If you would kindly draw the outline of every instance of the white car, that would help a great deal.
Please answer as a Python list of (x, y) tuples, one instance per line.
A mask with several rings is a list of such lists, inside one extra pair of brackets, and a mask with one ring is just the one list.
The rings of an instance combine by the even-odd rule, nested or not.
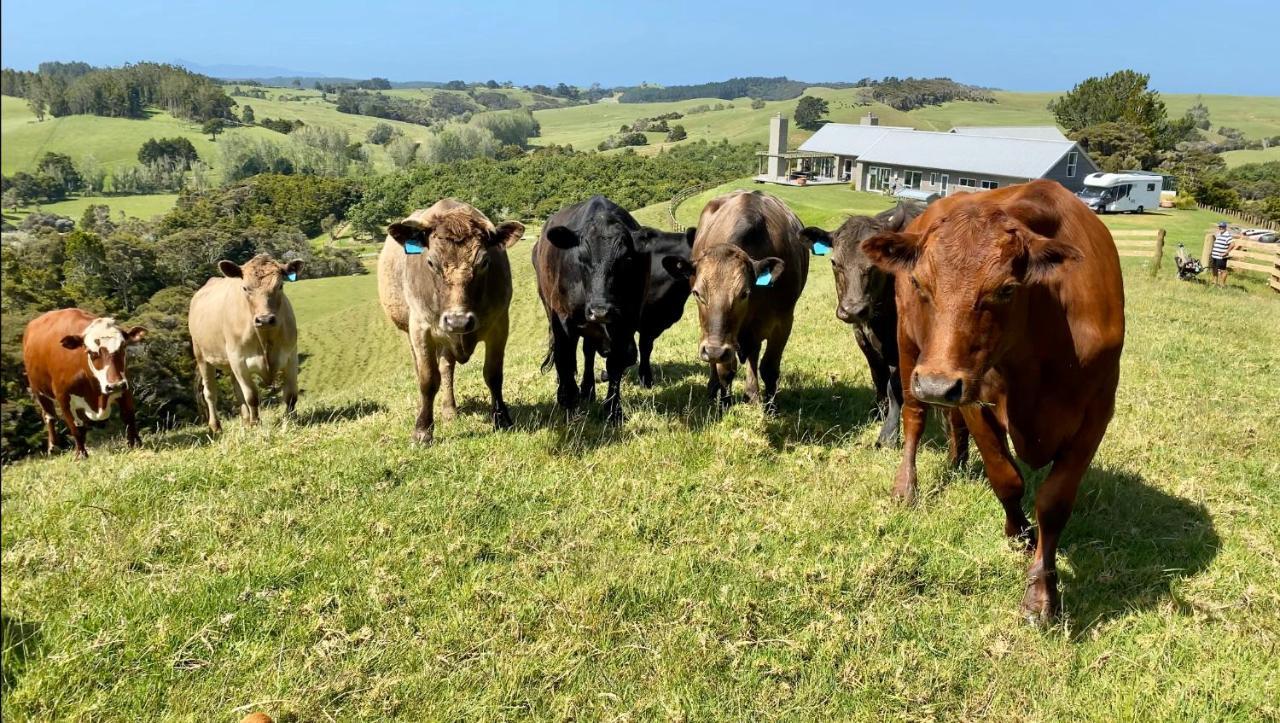
[(1277, 232), (1267, 229), (1252, 228), (1245, 229), (1240, 233), (1250, 240), (1265, 243), (1273, 243), (1277, 242)]

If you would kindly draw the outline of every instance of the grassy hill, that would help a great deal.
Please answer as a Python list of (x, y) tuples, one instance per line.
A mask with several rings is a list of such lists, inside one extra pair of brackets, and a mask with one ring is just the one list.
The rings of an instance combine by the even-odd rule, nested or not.
[[(1141, 261), (1126, 263), (1128, 335), (1115, 421), (1084, 484), (1061, 554), (1066, 621), (1047, 633), (1028, 628), (1015, 615), (1027, 560), (1003, 541), (999, 509), (976, 464), (959, 474), (945, 471), (943, 439), (934, 428), (921, 457), (922, 504), (913, 509), (891, 504), (887, 492), (900, 452), (871, 448), (878, 427), (867, 372), (847, 328), (835, 320), (833, 281), (826, 260), (814, 259), (783, 368), (779, 418), (742, 405), (715, 416), (704, 398), (705, 373), (694, 357), (698, 329), (692, 309), (656, 346), (659, 384), (650, 392), (626, 386), (627, 425), (617, 430), (600, 427), (597, 407), (567, 423), (554, 410), (554, 378), (537, 370), (545, 348), (545, 319), (536, 299), (527, 238), (513, 249), (516, 288), (505, 386), (518, 428), (498, 435), (488, 428), (478, 359), (458, 371), (460, 419), (442, 425), (430, 449), (407, 443), (417, 398), (405, 342), (380, 316), (373, 276), (304, 281), (288, 286), (299, 318), (304, 392), (295, 422), (269, 409), (260, 428), (232, 424), (215, 440), (195, 426), (150, 436), (136, 453), (91, 434), (91, 459), (33, 459), (3, 470), (4, 716), (15, 719), (238, 718), (251, 709), (296, 719), (555, 718), (962, 718), (1259, 719), (1278, 717), (1273, 643), (1280, 635), (1280, 561), (1273, 544), (1280, 512), (1280, 388), (1265, 382), (1280, 366), (1280, 297), (1250, 284), (1224, 291), (1145, 275)], [(875, 210), (886, 200), (837, 188), (780, 189), (808, 223), (832, 224), (844, 209)], [(1178, 223), (1203, 228), (1207, 215), (1108, 218), (1109, 224)]]

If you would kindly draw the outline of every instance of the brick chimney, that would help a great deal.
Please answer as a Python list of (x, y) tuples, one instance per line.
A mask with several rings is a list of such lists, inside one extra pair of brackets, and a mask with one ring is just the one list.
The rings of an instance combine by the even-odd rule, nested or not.
[(767, 170), (769, 176), (780, 178), (785, 176), (788, 168), (787, 160), (776, 155), (788, 152), (787, 151), (788, 119), (780, 114), (776, 114), (770, 120), (770, 127), (768, 151), (770, 155), (768, 159)]
[(860, 119), (860, 124), (866, 126), (879, 126), (879, 118), (874, 113), (868, 112), (864, 117)]

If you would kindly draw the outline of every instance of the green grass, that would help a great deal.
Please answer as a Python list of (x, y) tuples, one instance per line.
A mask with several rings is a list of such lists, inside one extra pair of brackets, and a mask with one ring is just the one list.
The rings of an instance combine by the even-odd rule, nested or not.
[(1260, 150), (1240, 150), (1221, 153), (1229, 168), (1251, 163), (1260, 163), (1274, 161), (1280, 161), (1280, 146), (1275, 146)]
[[(41, 204), (39, 208), (42, 212), (56, 214), (72, 218), (78, 222), (87, 207), (91, 205), (105, 204), (111, 209), (113, 216), (123, 213), (127, 216), (146, 220), (165, 213), (173, 208), (178, 198), (178, 194), (151, 194), (147, 195), (127, 195), (83, 196), (52, 203)], [(35, 205), (20, 209), (16, 213), (5, 211), (5, 219), (15, 223), (36, 209)]]
[[(783, 369), (780, 417), (769, 421), (744, 404), (716, 417), (705, 400), (693, 310), (656, 347), (659, 384), (651, 392), (626, 386), (627, 425), (618, 431), (600, 427), (597, 407), (566, 425), (553, 410), (554, 379), (537, 370), (545, 348), (545, 319), (536, 297), (526, 238), (513, 251), (516, 286), (505, 385), (518, 428), (498, 435), (488, 428), (478, 359), (458, 370), (460, 419), (442, 424), (430, 449), (409, 445), (417, 394), (404, 341), (380, 315), (373, 276), (306, 281), (288, 287), (299, 317), (304, 391), (295, 423), (269, 409), (258, 429), (233, 424), (212, 441), (196, 426), (148, 436), (138, 452), (91, 433), (91, 460), (32, 459), (3, 470), (3, 594), (6, 636), (29, 632), (27, 645), (5, 644), (5, 719), (237, 719), (250, 709), (301, 720), (574, 718), (793, 719), (1262, 719), (1280, 717), (1275, 645), (1280, 636), (1280, 489), (1280, 387), (1268, 382), (1280, 369), (1280, 296), (1251, 285), (1222, 290), (1144, 275), (1141, 261), (1126, 263), (1128, 334), (1115, 418), (1084, 485), (1061, 552), (1066, 620), (1049, 632), (1029, 628), (1015, 615), (1027, 561), (1002, 538), (1000, 511), (979, 470), (949, 474), (936, 429), (921, 455), (922, 504), (912, 509), (891, 504), (887, 492), (900, 452), (872, 448), (877, 429), (867, 371), (846, 327), (835, 320), (833, 281), (825, 261), (814, 260)], [(839, 208), (872, 209), (878, 199), (837, 189), (772, 189), (798, 206), (805, 223), (828, 223)], [(1167, 219), (1192, 229), (1205, 221), (1194, 213)], [(1116, 226), (1151, 219), (1107, 217)]]

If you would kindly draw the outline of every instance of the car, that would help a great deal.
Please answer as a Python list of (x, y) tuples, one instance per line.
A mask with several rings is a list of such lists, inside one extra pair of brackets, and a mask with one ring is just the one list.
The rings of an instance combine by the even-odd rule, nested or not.
[(1252, 228), (1245, 229), (1240, 233), (1249, 240), (1264, 243), (1276, 243), (1279, 238), (1277, 232), (1267, 229)]

